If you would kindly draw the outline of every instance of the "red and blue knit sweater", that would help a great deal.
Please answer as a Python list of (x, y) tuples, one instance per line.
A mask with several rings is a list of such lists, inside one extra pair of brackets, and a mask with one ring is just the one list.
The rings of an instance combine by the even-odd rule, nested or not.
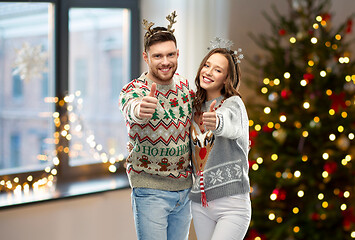
[(125, 118), (128, 132), (129, 142), (134, 146), (127, 159), (127, 172), (130, 182), (132, 188), (149, 188), (172, 191), (176, 191), (186, 189), (192, 187), (192, 180), (190, 164), (190, 150), (189, 133), (191, 122), (193, 91), (189, 89), (188, 81), (179, 75), (175, 73), (172, 83), (168, 85), (161, 85), (157, 84), (156, 96), (158, 100), (158, 106), (151, 119), (140, 120), (133, 116), (133, 109), (136, 103), (149, 93), (153, 81), (147, 78), (144, 72), (139, 78), (133, 80), (122, 88), (119, 100), (119, 106)]

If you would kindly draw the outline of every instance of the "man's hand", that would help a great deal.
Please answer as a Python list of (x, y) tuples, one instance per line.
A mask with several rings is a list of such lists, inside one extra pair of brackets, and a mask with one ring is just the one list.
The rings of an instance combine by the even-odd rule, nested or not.
[(158, 100), (157, 99), (155, 96), (156, 88), (156, 83), (153, 83), (149, 94), (148, 96), (143, 97), (139, 105), (139, 111), (137, 111), (136, 116), (141, 119), (148, 118), (148, 119), (152, 118), (154, 112), (157, 107)]
[(204, 125), (207, 130), (215, 130), (217, 126), (216, 127), (217, 119), (217, 115), (214, 109), (216, 104), (216, 100), (215, 100), (211, 103), (210, 107), (209, 112), (204, 112), (202, 116), (202, 120)]

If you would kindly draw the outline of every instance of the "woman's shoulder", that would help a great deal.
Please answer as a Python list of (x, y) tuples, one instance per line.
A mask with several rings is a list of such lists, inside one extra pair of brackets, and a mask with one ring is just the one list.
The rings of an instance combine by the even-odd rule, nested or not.
[(244, 107), (244, 103), (240, 96), (236, 95), (234, 96), (232, 96), (226, 99), (225, 99), (224, 103), (225, 101), (226, 105), (236, 105), (234, 104), (243, 105)]

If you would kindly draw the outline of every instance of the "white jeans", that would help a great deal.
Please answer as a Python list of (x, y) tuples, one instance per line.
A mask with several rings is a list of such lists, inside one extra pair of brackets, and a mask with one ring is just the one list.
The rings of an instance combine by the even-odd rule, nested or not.
[(215, 200), (208, 203), (208, 207), (204, 208), (201, 204), (192, 202), (192, 213), (194, 225), (197, 237), (198, 240), (242, 240), (247, 232), (251, 218), (251, 205), (249, 193), (246, 194), (236, 195)]

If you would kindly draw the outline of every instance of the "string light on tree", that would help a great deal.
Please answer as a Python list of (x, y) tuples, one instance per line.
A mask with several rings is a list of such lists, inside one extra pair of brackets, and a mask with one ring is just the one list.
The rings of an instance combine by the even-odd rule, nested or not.
[[(355, 115), (355, 64), (352, 59), (352, 53), (347, 49), (352, 39), (349, 35), (352, 29), (352, 15), (339, 28), (333, 29), (332, 16), (329, 12), (329, 0), (312, 1), (304, 0), (291, 0), (289, 14), (282, 16), (281, 11), (275, 10), (275, 14), (266, 18), (270, 23), (272, 30), (270, 36), (265, 35), (259, 36), (251, 35), (254, 41), (266, 52), (255, 65), (262, 77), (256, 81), (255, 89), (262, 99), (264, 105), (254, 104), (248, 105), (250, 119), (254, 122), (251, 137), (253, 144), (249, 154), (252, 168), (258, 171), (250, 171), (252, 188), (256, 190), (252, 196), (253, 211), (254, 217), (246, 240), (253, 240), (258, 238), (271, 239), (326, 239), (330, 236), (336, 236), (340, 239), (350, 239), (355, 227), (354, 177), (355, 167), (352, 160), (355, 153), (354, 133)], [(287, 201), (280, 200), (281, 191), (285, 193)], [(269, 219), (266, 225), (265, 219)]]

